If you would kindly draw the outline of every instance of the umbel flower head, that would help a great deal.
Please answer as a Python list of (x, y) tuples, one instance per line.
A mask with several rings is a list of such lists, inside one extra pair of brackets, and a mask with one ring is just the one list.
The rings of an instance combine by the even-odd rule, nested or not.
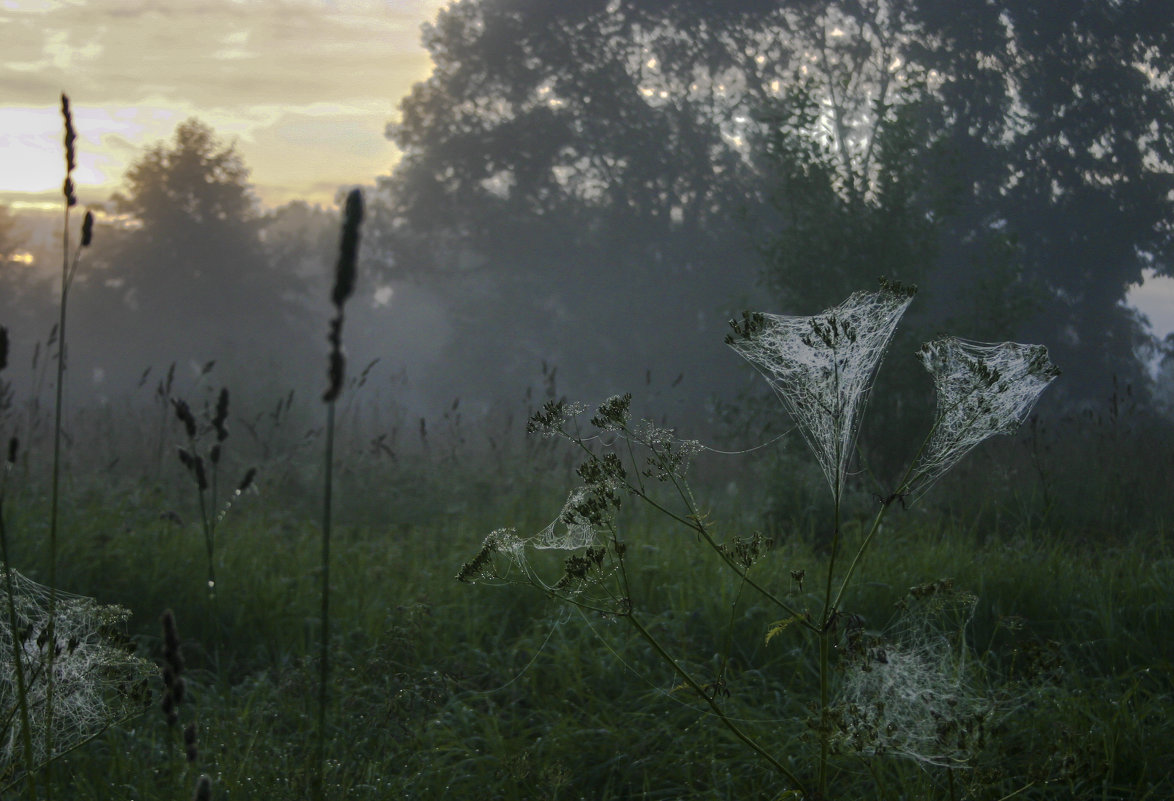
[(839, 496), (858, 429), (858, 424), (876, 371), (898, 323), (912, 299), (917, 289), (882, 280), (879, 290), (854, 292), (844, 302), (816, 316), (802, 317), (757, 313), (743, 315), (742, 322), (730, 321), (735, 333), (726, 338), (727, 343), (759, 370), (783, 402), (818, 461), (834, 493)]

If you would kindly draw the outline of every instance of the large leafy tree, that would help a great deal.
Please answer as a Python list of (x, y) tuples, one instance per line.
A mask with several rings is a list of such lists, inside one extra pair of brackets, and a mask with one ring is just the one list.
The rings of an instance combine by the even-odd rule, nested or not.
[(725, 140), (737, 133), (716, 121), (729, 117), (716, 79), (698, 75), (664, 48), (691, 51), (688, 38), (669, 43), (657, 34), (658, 16), (596, 3), (463, 2), (447, 7), (424, 35), (437, 67), (401, 104), (401, 120), (388, 129), (405, 156), (385, 186), (392, 201), (382, 228), (399, 267), (445, 273), (450, 297), (463, 295), (451, 356), (517, 376), (536, 371), (543, 360), (561, 365), (563, 377), (582, 380), (582, 393), (616, 390), (649, 370), (667, 383), (682, 372), (693, 382), (713, 364), (729, 286), (751, 287), (755, 274), (750, 243), (732, 212), (741, 205), (748, 164)]
[[(767, 2), (763, 0), (619, 0), (557, 4), (512, 0), (463, 0), (444, 9), (424, 36), (437, 68), (401, 105), (401, 120), (389, 130), (406, 155), (387, 183), (393, 198), (381, 232), (400, 267), (458, 272), (470, 287), (469, 319), (484, 321), (488, 309), (549, 322), (549, 337), (531, 337), (538, 352), (585, 318), (644, 342), (664, 337), (668, 324), (713, 308), (742, 286), (736, 277), (753, 267), (747, 231), (765, 256), (765, 278), (785, 310), (809, 313), (883, 272), (920, 281), (942, 313), (976, 337), (1028, 337), (1049, 343), (1066, 371), (1068, 396), (1099, 395), (1112, 374), (1142, 380), (1134, 350), (1145, 333), (1120, 302), (1146, 266), (1168, 274), (1173, 106), (1169, 91), (1174, 23), (1158, 1), (1074, 2), (1061, 8), (1028, 1), (863, 0)], [(620, 342), (597, 356), (612, 360), (632, 345)], [(675, 346), (692, 347), (689, 339), (669, 335)]]
[(296, 271), (270, 259), (261, 235), (264, 219), (248, 180), (248, 170), (234, 146), (221, 141), (209, 127), (193, 118), (179, 125), (171, 141), (149, 146), (124, 174), (124, 187), (110, 202), (115, 221), (98, 234), (97, 267), (80, 272), (79, 331), (90, 321), (104, 336), (94, 343), (87, 357), (108, 371), (116, 359), (131, 373), (172, 361), (251, 360), (256, 370), (256, 360), (299, 341), (290, 301), (301, 285)]

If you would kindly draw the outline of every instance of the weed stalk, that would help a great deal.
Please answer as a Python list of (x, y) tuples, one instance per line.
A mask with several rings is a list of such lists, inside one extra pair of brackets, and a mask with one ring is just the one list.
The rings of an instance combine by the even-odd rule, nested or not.
[(93, 220), (92, 212), (87, 211), (84, 218), (80, 243), (71, 263), (70, 256), (70, 209), (78, 203), (71, 175), (76, 166), (75, 135), (69, 99), (63, 92), (61, 98), (61, 109), (64, 125), (64, 145), (66, 160), (66, 176), (63, 186), (64, 208), (63, 241), (63, 255), (57, 336), (58, 348), (57, 355), (49, 536), (49, 602), (47, 680), (45, 722), (45, 743), (46, 753), (45, 778), (46, 800), (52, 801), (51, 768), (53, 757), (53, 722), (55, 685), (57, 574), (57, 543), (59, 523), (63, 390), (67, 353), (66, 328), (68, 293), (80, 261), (82, 249), (89, 246), (92, 238)]
[(332, 521), (335, 406), (344, 384), (345, 364), (342, 342), (345, 303), (353, 292), (356, 278), (360, 227), (363, 215), (363, 199), (360, 191), (356, 188), (347, 195), (339, 251), (331, 297), (336, 312), (329, 325), (328, 340), (330, 346), (328, 376), (330, 382), (322, 400), (327, 404), (321, 560), (321, 603), (318, 706), (315, 766), (312, 781), (315, 799), (325, 798), (325, 752), (328, 698), (330, 623), (329, 613), (330, 545)]

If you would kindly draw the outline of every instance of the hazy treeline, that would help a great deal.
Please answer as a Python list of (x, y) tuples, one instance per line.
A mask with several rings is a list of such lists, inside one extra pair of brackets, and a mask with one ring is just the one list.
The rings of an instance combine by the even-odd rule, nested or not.
[[(1029, 0), (938, 2), (906, 0), (815, 2), (601, 0), (553, 4), (513, 0), (466, 0), (443, 9), (423, 33), (435, 70), (405, 98), (387, 134), (405, 154), (370, 199), (350, 360), (354, 370), (378, 357), (380, 382), (394, 374), (401, 403), (421, 414), (461, 397), (466, 409), (519, 395), (558, 368), (559, 389), (590, 400), (630, 388), (670, 415), (708, 412), (710, 398), (736, 399), (747, 375), (721, 344), (726, 317), (747, 306), (811, 314), (885, 275), (922, 286), (905, 337), (895, 345), (887, 394), (923, 398), (928, 385), (906, 354), (917, 341), (946, 329), (976, 339), (1016, 339), (1046, 343), (1066, 374), (1053, 402), (1104, 399), (1116, 379), (1149, 405), (1153, 388), (1145, 364), (1169, 350), (1122, 301), (1146, 269), (1169, 275), (1174, 177), (1174, 105), (1170, 91), (1174, 22), (1158, 2), (1075, 3), (1062, 12)], [(233, 146), (194, 119), (138, 157), (108, 207), (74, 289), (70, 364), (77, 393), (128, 394), (148, 366), (147, 391), (166, 366), (218, 362), (218, 377), (275, 395), (294, 383), (319, 390), (328, 274), (337, 238), (337, 212), (297, 203), (264, 212), (250, 191), (248, 169)], [(54, 299), (51, 273), (7, 261), (0, 273), (0, 312), (21, 355), (48, 337)], [(0, 257), (27, 249), (28, 227), (8, 213), (0, 217)]]

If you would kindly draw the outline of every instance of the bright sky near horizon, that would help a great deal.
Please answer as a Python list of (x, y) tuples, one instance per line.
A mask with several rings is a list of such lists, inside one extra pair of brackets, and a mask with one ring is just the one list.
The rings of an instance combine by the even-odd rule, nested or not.
[(340, 187), (373, 183), (375, 176), (387, 174), (399, 154), (384, 134), (385, 125), (396, 117), (399, 100), (430, 73), (431, 60), (420, 42), (422, 23), (433, 20), (447, 0), (0, 0), (0, 203), (15, 209), (59, 206), (63, 166), (59, 93), (69, 94), (79, 141), (76, 180), (82, 204), (103, 203), (119, 186), (124, 169), (148, 146), (171, 137), (178, 123), (194, 115), (239, 148), (260, 201), (271, 208), (296, 198), (330, 205)]

